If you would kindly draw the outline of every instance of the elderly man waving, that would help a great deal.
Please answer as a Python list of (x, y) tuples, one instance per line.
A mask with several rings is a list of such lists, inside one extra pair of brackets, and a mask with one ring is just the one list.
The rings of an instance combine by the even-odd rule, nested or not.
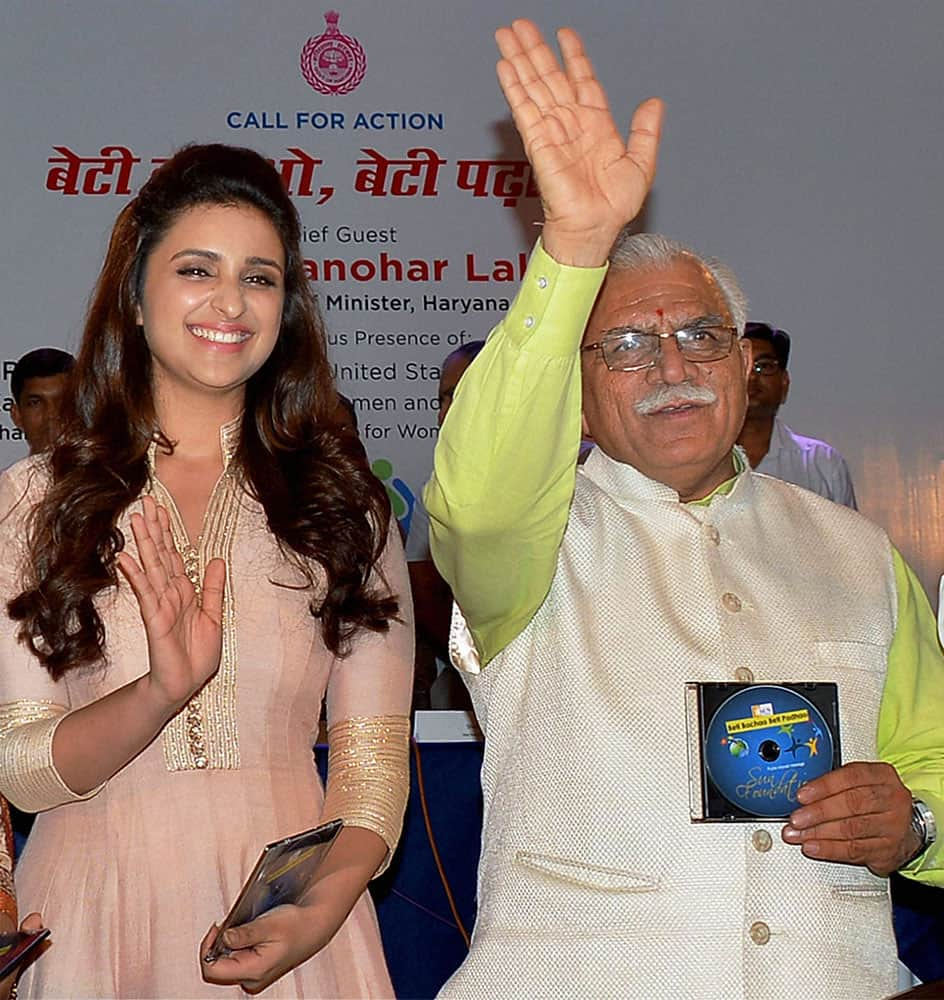
[[(444, 997), (557, 996), (877, 999), (895, 990), (896, 964), (885, 876), (895, 870), (942, 883), (935, 819), (944, 819), (944, 667), (926, 597), (883, 532), (856, 513), (751, 470), (734, 445), (744, 417), (750, 356), (743, 297), (730, 271), (662, 237), (622, 235), (653, 183), (662, 112), (659, 101), (646, 101), (635, 111), (628, 142), (622, 141), (577, 34), (561, 30), (562, 67), (533, 24), (519, 21), (497, 33), (500, 81), (540, 186), (546, 223), (515, 303), (461, 383), (437, 445), (434, 476), (426, 491), (434, 558), (457, 599), (451, 653), (465, 673), (487, 738), (482, 777), (485, 807), (478, 918), (470, 956), (443, 991)], [(691, 822), (684, 689), (689, 681), (834, 682), (838, 689), (844, 765), (803, 786), (787, 824)], [(574, 465), (583, 429), (598, 445), (580, 472)]]

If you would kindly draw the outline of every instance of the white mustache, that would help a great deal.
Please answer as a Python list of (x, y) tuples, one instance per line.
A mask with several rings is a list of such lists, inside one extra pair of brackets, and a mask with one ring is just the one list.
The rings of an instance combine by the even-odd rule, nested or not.
[(646, 396), (634, 404), (634, 410), (641, 415), (648, 415), (669, 405), (689, 403), (711, 404), (717, 401), (717, 394), (710, 388), (686, 383), (681, 383), (675, 386), (661, 385)]

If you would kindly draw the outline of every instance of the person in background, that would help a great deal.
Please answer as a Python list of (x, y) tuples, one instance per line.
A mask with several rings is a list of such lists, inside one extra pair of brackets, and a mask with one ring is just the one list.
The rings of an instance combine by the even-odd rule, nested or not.
[[(397, 843), (407, 795), (412, 636), (408, 575), (388, 499), (355, 435), (334, 423), (337, 402), (323, 325), (302, 263), (299, 215), (274, 167), (255, 151), (222, 145), (187, 146), (159, 167), (118, 216), (88, 314), (56, 448), (17, 463), (0, 478), (0, 597), (7, 612), (0, 620), (0, 790), (14, 804), (39, 814), (17, 868), (18, 890), (58, 933), (55, 945), (21, 977), (21, 997), (219, 997), (225, 983), (270, 996), (389, 996), (392, 990), (367, 884), (388, 864)], [(218, 929), (263, 846), (337, 817), (345, 825), (304, 898), (224, 933), (225, 956), (206, 961)], [(327, 788), (312, 764), (312, 748), (326, 698), (329, 752)]]
[(68, 376), (76, 362), (70, 353), (56, 348), (43, 347), (31, 351), (21, 357), (14, 366), (10, 381), (12, 400), (11, 416), (14, 423), (25, 435), (31, 455), (44, 451), (56, 443), (60, 422), (60, 411)]
[(848, 465), (840, 453), (824, 441), (798, 435), (779, 419), (778, 411), (787, 398), (790, 386), (789, 366), (790, 338), (787, 332), (759, 322), (747, 322), (744, 335), (752, 344), (752, 364), (748, 386), (748, 406), (744, 424), (737, 442), (744, 448), (751, 466), (757, 472), (768, 474), (803, 487), (853, 509), (858, 509)]
[[(74, 367), (75, 357), (70, 353), (54, 347), (42, 347), (27, 352), (16, 362), (11, 375), (10, 384), (12, 400), (11, 418), (27, 439), (30, 456), (47, 451), (55, 445), (60, 426), (60, 412), (69, 374)], [(33, 815), (16, 810), (11, 811), (5, 800), (0, 799), (4, 812), (4, 822), (11, 827), (16, 848), (21, 851), (33, 823)]]

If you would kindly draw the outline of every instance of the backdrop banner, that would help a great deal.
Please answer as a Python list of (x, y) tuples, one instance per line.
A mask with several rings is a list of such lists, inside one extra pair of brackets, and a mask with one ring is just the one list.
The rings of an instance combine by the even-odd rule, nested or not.
[(306, 267), (325, 316), (339, 388), (354, 402), (363, 441), (407, 531), (428, 470), (437, 433), (437, 383), (442, 360), (461, 343), (485, 337), (510, 302), (538, 232), (539, 196), (495, 80), (493, 30), (513, 13), (535, 17), (547, 32), (567, 22), (581, 30), (620, 120), (628, 122), (635, 102), (657, 93), (668, 102), (664, 154), (642, 224), (726, 260), (740, 276), (756, 318), (788, 329), (793, 337), (791, 397), (782, 415), (797, 432), (827, 439), (849, 458), (862, 510), (884, 526), (929, 587), (944, 563), (939, 384), (944, 348), (936, 327), (939, 235), (942, 225), (939, 39), (944, 31), (944, 5), (901, 0), (892, 18), (884, 1), (863, 0), (854, 7), (811, 0), (759, 5), (752, 0), (646, 0), (572, 5), (552, 0), (456, 5), (426, 0), (349, 0), (333, 9), (290, 0), (267, 6), (240, 0), (50, 3), (7, 0), (0, 15), (3, 229), (0, 238), (4, 411), (0, 426), (0, 465), (23, 456), (25, 445), (9, 419), (9, 374), (15, 358), (36, 345), (75, 347), (112, 221), (153, 169), (185, 142), (221, 141), (251, 146), (272, 160), (297, 203), (303, 223)]

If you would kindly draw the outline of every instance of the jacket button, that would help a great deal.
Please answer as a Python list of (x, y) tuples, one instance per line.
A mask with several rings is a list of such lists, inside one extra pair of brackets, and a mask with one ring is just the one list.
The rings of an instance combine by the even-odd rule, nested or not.
[(734, 676), (737, 681), (743, 683), (753, 683), (754, 679), (754, 674), (749, 668), (741, 666), (737, 668), (734, 673)]
[(722, 603), (725, 609), (732, 613), (736, 613), (740, 611), (742, 607), (742, 602), (734, 593), (726, 592), (722, 597)]
[(720, 543), (720, 533), (714, 525), (709, 524), (705, 526), (704, 532), (706, 537), (712, 544), (717, 545)]
[(758, 945), (764, 945), (770, 941), (770, 931), (769, 927), (766, 923), (758, 921), (752, 924), (749, 931), (750, 936), (753, 942)]
[(772, 846), (772, 837), (768, 831), (762, 829), (754, 832), (752, 836), (752, 844), (757, 851), (763, 853), (768, 852)]

